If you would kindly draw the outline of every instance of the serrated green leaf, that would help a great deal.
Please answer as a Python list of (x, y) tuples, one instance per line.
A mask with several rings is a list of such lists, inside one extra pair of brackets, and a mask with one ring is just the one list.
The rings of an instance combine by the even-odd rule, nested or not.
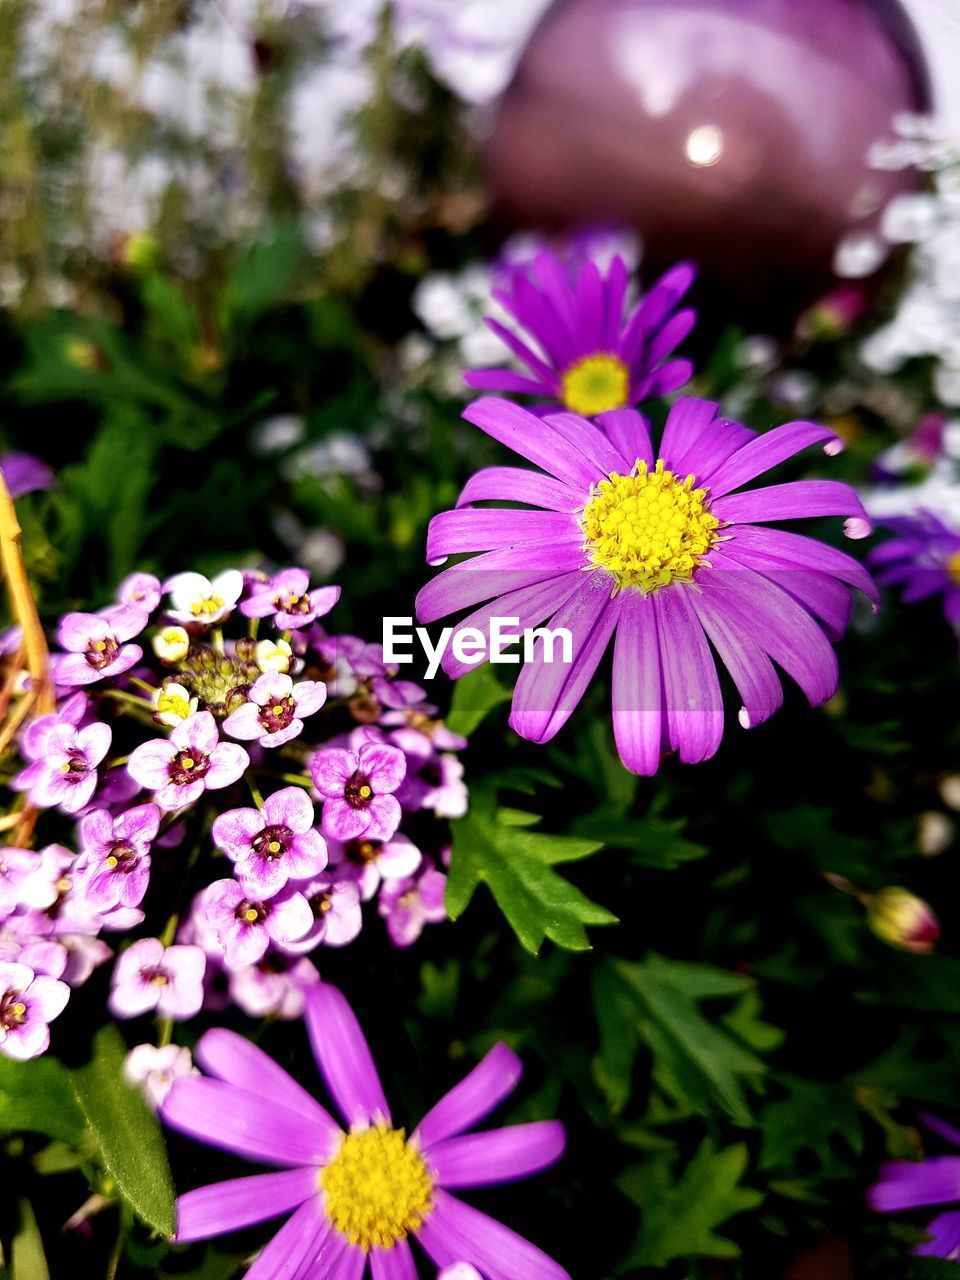
[[(601, 1050), (595, 1065), (596, 1076), (614, 1109), (622, 1107), (631, 1089), (634, 1064), (642, 1043), (652, 1056), (651, 1074), (657, 1087), (681, 1109), (708, 1115), (720, 1110), (741, 1126), (751, 1124), (751, 1110), (746, 1099), (746, 1088), (759, 1088), (767, 1064), (749, 1048), (734, 1026), (727, 1027), (700, 1011), (701, 1000), (735, 997), (742, 1001), (753, 992), (751, 979), (709, 966), (673, 961), (652, 953), (641, 963), (605, 960), (595, 977), (594, 996), (601, 1036)], [(751, 1023), (756, 1013), (747, 1010)]]
[(158, 1123), (139, 1091), (124, 1081), (123, 1070), (126, 1048), (116, 1028), (110, 1024), (95, 1034), (92, 1060), (71, 1075), (77, 1102), (95, 1138), (99, 1161), (116, 1182), (120, 1195), (142, 1220), (160, 1234), (171, 1235), (175, 1228), (174, 1193), (164, 1140)]
[(590, 950), (585, 925), (609, 925), (617, 922), (615, 917), (554, 871), (554, 866), (586, 858), (602, 846), (599, 841), (547, 834), (524, 828), (532, 815), (520, 814), (522, 826), (517, 823), (518, 810), (493, 812), (479, 795), (464, 818), (453, 823), (453, 851), (445, 901), (451, 919), (460, 918), (481, 882), (487, 885), (524, 947), (535, 955), (547, 937), (565, 950)]
[(671, 870), (683, 863), (704, 857), (709, 852), (708, 847), (686, 839), (681, 835), (686, 824), (685, 818), (669, 820), (649, 815), (637, 818), (619, 816), (611, 808), (600, 808), (576, 820), (572, 829), (576, 834), (601, 838), (609, 848), (625, 850), (631, 854), (630, 863), (655, 869)]
[(50, 1280), (50, 1274), (38, 1225), (31, 1205), (25, 1197), (19, 1201), (19, 1227), (12, 1241), (11, 1256), (11, 1280)]
[(849, 1153), (859, 1154), (863, 1147), (862, 1117), (849, 1088), (841, 1084), (815, 1082), (792, 1076), (778, 1076), (777, 1081), (787, 1092), (787, 1097), (766, 1103), (761, 1116), (762, 1142), (758, 1165), (761, 1170), (795, 1170), (801, 1152), (813, 1152), (824, 1177), (839, 1176), (849, 1172), (849, 1162), (838, 1158), (844, 1144)]
[(0, 1132), (30, 1131), (60, 1140), (76, 1148), (82, 1143), (85, 1124), (83, 1115), (77, 1103), (68, 1070), (51, 1054), (28, 1062), (19, 1062), (0, 1056)]
[(452, 732), (468, 736), (474, 732), (490, 712), (503, 703), (510, 700), (513, 692), (501, 684), (490, 664), (486, 663), (456, 680), (447, 724)]
[(616, 1271), (619, 1275), (643, 1267), (661, 1267), (680, 1257), (736, 1258), (741, 1254), (738, 1244), (715, 1232), (736, 1215), (755, 1208), (764, 1200), (761, 1192), (739, 1185), (749, 1163), (746, 1144), (736, 1144), (719, 1151), (706, 1138), (677, 1180), (667, 1159), (654, 1160), (627, 1170), (619, 1180), (620, 1189), (641, 1208), (641, 1222), (636, 1238)]

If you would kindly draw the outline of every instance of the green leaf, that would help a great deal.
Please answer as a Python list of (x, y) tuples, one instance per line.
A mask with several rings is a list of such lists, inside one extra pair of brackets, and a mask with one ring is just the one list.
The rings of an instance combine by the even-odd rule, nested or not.
[(447, 911), (453, 921), (461, 917), (479, 884), (486, 883), (525, 949), (536, 955), (546, 937), (567, 950), (579, 951), (591, 949), (585, 926), (615, 924), (617, 917), (585, 896), (581, 891), (553, 870), (553, 866), (586, 858), (602, 846), (600, 841), (547, 834), (525, 828), (538, 817), (515, 810), (496, 810), (490, 795), (475, 791), (469, 813), (453, 824), (453, 851), (446, 898)]
[(107, 1026), (96, 1033), (92, 1060), (72, 1074), (77, 1101), (96, 1141), (99, 1161), (116, 1182), (119, 1193), (140, 1218), (160, 1234), (170, 1236), (175, 1228), (174, 1193), (164, 1140), (156, 1119), (138, 1090), (126, 1082), (122, 1074), (126, 1048), (115, 1026)]
[(674, 1259), (695, 1257), (736, 1258), (742, 1252), (736, 1243), (716, 1233), (717, 1229), (738, 1214), (756, 1208), (763, 1200), (762, 1192), (739, 1185), (749, 1163), (746, 1144), (735, 1144), (717, 1152), (712, 1141), (706, 1139), (676, 1181), (669, 1159), (654, 1160), (628, 1169), (618, 1181), (622, 1191), (641, 1208), (640, 1226), (635, 1240), (617, 1270), (621, 1274), (642, 1267), (663, 1267)]
[(84, 1117), (78, 1105), (67, 1069), (50, 1054), (28, 1062), (19, 1062), (0, 1056), (0, 1132), (30, 1131), (63, 1141), (74, 1147), (81, 1146), (84, 1127)]
[(50, 1274), (38, 1225), (32, 1208), (28, 1200), (22, 1198), (19, 1203), (19, 1228), (12, 1241), (11, 1256), (11, 1280), (50, 1280)]
[(456, 681), (447, 724), (452, 732), (468, 736), (472, 734), (491, 711), (511, 698), (513, 692), (501, 684), (490, 664), (484, 664)]
[(788, 1091), (785, 1098), (766, 1103), (761, 1116), (762, 1142), (758, 1165), (761, 1170), (795, 1170), (801, 1152), (812, 1152), (818, 1162), (823, 1177), (842, 1176), (849, 1173), (850, 1161), (839, 1158), (844, 1148), (851, 1154), (859, 1155), (863, 1148), (862, 1116), (849, 1087), (841, 1084), (815, 1082), (792, 1076), (778, 1076), (776, 1081)]
[(656, 869), (671, 870), (682, 863), (704, 857), (709, 851), (707, 846), (685, 839), (682, 834), (687, 820), (682, 818), (669, 820), (649, 815), (637, 818), (619, 816), (608, 808), (600, 808), (574, 821), (573, 830), (578, 835), (601, 838), (609, 848), (626, 850), (632, 855), (630, 860), (633, 864)]
[[(595, 1064), (595, 1076), (614, 1110), (622, 1108), (631, 1093), (633, 1071), (640, 1045), (645, 1045), (652, 1056), (652, 1078), (660, 1090), (682, 1109), (708, 1115), (720, 1110), (741, 1126), (753, 1123), (745, 1089), (759, 1088), (767, 1065), (747, 1044), (757, 1038), (752, 979), (708, 966), (670, 960), (652, 953), (641, 964), (611, 959), (599, 966), (594, 975), (594, 1001), (601, 1037), (601, 1049)], [(739, 1002), (750, 999), (745, 1029), (742, 1009), (729, 1026), (702, 1013), (700, 1001), (733, 997)], [(768, 1024), (761, 1024), (760, 1040), (770, 1044)]]

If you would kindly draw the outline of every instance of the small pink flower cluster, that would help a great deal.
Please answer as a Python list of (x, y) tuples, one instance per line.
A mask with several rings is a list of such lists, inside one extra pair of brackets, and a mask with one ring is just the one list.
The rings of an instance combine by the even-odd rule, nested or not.
[(60, 621), (52, 667), (58, 698), (56, 710), (27, 724), (18, 738), (24, 766), (10, 782), (40, 814), (40, 829), (57, 840), (41, 850), (0, 848), (0, 1053), (27, 1058), (42, 1053), (49, 1043), (48, 1025), (78, 986), (115, 954), (102, 935), (121, 937), (112, 977), (109, 1010), (120, 1019), (152, 1012), (179, 1021), (231, 1001), (252, 1016), (298, 1017), (306, 988), (320, 976), (308, 955), (320, 946), (343, 947), (363, 928), (363, 904), (376, 898), (390, 938), (398, 947), (413, 944), (426, 924), (444, 920), (446, 842), (442, 821), (465, 813), (468, 798), (458, 753), (467, 743), (445, 727), (419, 686), (396, 678), (377, 645), (327, 631), (319, 622), (339, 600), (339, 588), (311, 589), (307, 573), (294, 567), (273, 575), (227, 570), (212, 579), (186, 572), (165, 581), (140, 573), (122, 583), (116, 602), (97, 613), (69, 613)]

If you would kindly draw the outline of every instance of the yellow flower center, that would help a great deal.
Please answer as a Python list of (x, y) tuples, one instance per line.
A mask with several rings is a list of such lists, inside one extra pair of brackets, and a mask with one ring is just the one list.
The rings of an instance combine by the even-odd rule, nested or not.
[(372, 794), (372, 790), (370, 786), (366, 784), (362, 784), (359, 789), (359, 794), (361, 798), (366, 799), (370, 798)]
[(569, 410), (584, 416), (593, 416), (602, 412), (626, 406), (629, 401), (629, 370), (626, 364), (616, 356), (605, 354), (598, 354), (583, 358), (571, 366), (565, 373), (562, 380), (562, 399)]
[(419, 1151), (407, 1141), (405, 1131), (379, 1125), (363, 1131), (346, 1134), (336, 1155), (320, 1174), (320, 1184), (324, 1195), (327, 1214), (337, 1230), (352, 1243), (368, 1251), (373, 1247), (388, 1249), (418, 1230), (433, 1208), (433, 1180)]
[(641, 459), (627, 477), (614, 473), (595, 487), (580, 517), (587, 552), (595, 565), (605, 568), (615, 577), (617, 588), (638, 587), (645, 595), (674, 581), (689, 579), (717, 538), (718, 519), (710, 513), (704, 488), (695, 488), (692, 474), (681, 481), (658, 460), (652, 472)]
[(159, 714), (172, 714), (182, 719), (187, 718), (191, 712), (190, 701), (181, 694), (173, 694), (161, 692), (157, 699), (156, 709)]
[(216, 614), (223, 606), (223, 599), (216, 595), (212, 595), (206, 598), (201, 598), (194, 601), (190, 606), (190, 610), (193, 615), (198, 617), (203, 616), (210, 616)]
[(257, 909), (253, 907), (248, 907), (243, 914), (243, 918), (249, 923), (253, 923), (257, 921), (259, 917)]
[(960, 587), (960, 550), (950, 556), (947, 562), (947, 572), (953, 584)]
[(12, 1005), (10, 1012), (16, 1019), (22, 1019), (26, 1011), (26, 1005), (22, 1002), (19, 1001)]

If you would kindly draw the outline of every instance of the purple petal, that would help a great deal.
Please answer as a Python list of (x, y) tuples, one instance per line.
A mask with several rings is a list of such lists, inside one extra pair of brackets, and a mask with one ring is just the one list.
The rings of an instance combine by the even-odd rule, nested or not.
[(264, 925), (267, 935), (277, 942), (293, 941), (303, 936), (312, 927), (314, 920), (311, 908), (305, 897), (300, 892), (292, 892), (286, 896), (280, 895), (273, 899)]
[(360, 1247), (347, 1244), (333, 1261), (329, 1271), (319, 1273), (325, 1275), (328, 1280), (362, 1280), (366, 1272), (367, 1254)]
[(231, 785), (241, 777), (249, 765), (250, 759), (246, 751), (236, 743), (219, 743), (213, 750), (209, 758), (209, 766), (203, 781), (206, 789), (220, 789)]
[(392, 793), (398, 788), (406, 773), (406, 757), (400, 749), (375, 743), (367, 743), (360, 747), (358, 754), (358, 766), (377, 793)]
[(706, 633), (736, 685), (741, 697), (748, 727), (754, 727), (771, 717), (782, 705), (782, 688), (775, 670), (767, 655), (736, 622), (729, 617), (724, 607), (725, 597), (722, 591), (715, 590), (716, 575), (705, 573), (699, 577), (700, 593), (690, 593), (689, 600)]
[(470, 1262), (490, 1280), (571, 1280), (567, 1272), (533, 1245), (502, 1224), (460, 1201), (442, 1190), (435, 1192), (435, 1207), (418, 1232), (419, 1242), (438, 1266), (448, 1266), (461, 1260)]
[(259, 707), (251, 702), (246, 702), (222, 721), (224, 732), (235, 738), (242, 740), (254, 740), (264, 736), (265, 730), (260, 720)]
[(810, 422), (791, 422), (767, 432), (746, 444), (731, 456), (712, 476), (710, 482), (711, 498), (716, 498), (729, 493), (813, 444), (819, 443), (840, 445), (839, 437), (827, 428)]
[(642, 414), (633, 409), (619, 409), (607, 411), (598, 415), (597, 420), (613, 444), (631, 466), (638, 460), (644, 460), (652, 470), (656, 461), (650, 435), (648, 422)]
[(438, 1178), (438, 1184), (445, 1188), (474, 1188), (517, 1180), (537, 1173), (555, 1163), (563, 1153), (565, 1145), (564, 1125), (556, 1121), (542, 1121), (516, 1125), (479, 1134), (472, 1134), (451, 1138), (430, 1148), (429, 1161)]
[(584, 505), (584, 494), (556, 479), (521, 467), (487, 467), (474, 474), (464, 487), (457, 501), (458, 508), (480, 501), (519, 502), (557, 512), (575, 512)]
[(369, 1048), (350, 1005), (339, 990), (327, 983), (321, 982), (306, 992), (306, 1017), (308, 1030), (316, 1061), (327, 1088), (348, 1126), (369, 1124), (381, 1119), (389, 1123), (390, 1113)]
[(868, 1196), (871, 1207), (878, 1212), (896, 1212), (926, 1206), (960, 1201), (960, 1156), (928, 1157), (920, 1162), (892, 1161), (881, 1165), (880, 1180), (870, 1189)]
[(256, 1258), (252, 1266), (245, 1272), (244, 1280), (304, 1280), (315, 1275), (326, 1277), (324, 1270), (313, 1271), (312, 1264), (321, 1257), (326, 1243), (333, 1229), (323, 1213), (321, 1198), (317, 1196), (305, 1202), (282, 1227)]
[(250, 853), (252, 841), (265, 827), (264, 815), (257, 809), (245, 808), (227, 811), (216, 818), (211, 829), (212, 842), (233, 860), (245, 857)]
[(71, 989), (64, 983), (48, 976), (36, 976), (27, 988), (26, 997), (29, 1001), (31, 1017), (37, 1016), (45, 1022), (49, 1022), (56, 1018), (68, 1004)]
[(325, 703), (327, 694), (326, 687), (322, 682), (305, 680), (300, 682), (293, 687), (293, 694), (297, 715), (302, 718), (315, 714)]
[[(507, 368), (492, 368), (490, 369), (472, 369), (464, 372), (463, 381), (469, 387), (483, 391), (543, 396), (555, 395), (558, 380), (552, 375), (548, 381), (538, 381)], [(491, 321), (487, 320), (486, 324), (491, 325)]]
[(53, 488), (56, 483), (54, 474), (50, 467), (40, 459), (26, 452), (14, 451), (0, 455), (0, 468), (11, 497), (15, 499), (31, 492)]
[(173, 729), (170, 739), (179, 750), (191, 750), (200, 755), (209, 755), (217, 745), (219, 738), (216, 722), (212, 714), (206, 711), (198, 711), (188, 717)]
[(197, 1043), (194, 1057), (206, 1072), (233, 1086), (260, 1095), (269, 1094), (276, 1102), (294, 1112), (304, 1114), (328, 1132), (330, 1143), (336, 1143), (340, 1136), (339, 1126), (322, 1106), (276, 1062), (249, 1040), (226, 1029), (218, 1028), (207, 1032)]
[(690, 471), (700, 480), (700, 473), (695, 461), (697, 447), (701, 439), (713, 425), (717, 417), (718, 405), (714, 402), (691, 397), (682, 397), (676, 401), (669, 411), (658, 454), (674, 473), (684, 475)]
[(578, 572), (588, 562), (582, 548), (584, 539), (579, 534), (559, 544), (541, 544), (523, 549), (488, 553), (454, 565), (439, 574), (421, 590), (416, 599), (416, 613), (421, 622), (429, 623), (492, 598), (507, 598), (511, 593), (530, 588), (535, 589), (548, 580)]
[(689, 602), (684, 587), (674, 586), (654, 593), (653, 598), (656, 615), (664, 693), (665, 735), (671, 749), (677, 751), (683, 763), (698, 763), (711, 757), (719, 747), (723, 730), (723, 705), (715, 663), (701, 625)]
[(940, 1214), (929, 1223), (926, 1229), (930, 1239), (916, 1247), (915, 1253), (922, 1256), (932, 1256), (954, 1261), (960, 1260), (960, 1211), (955, 1210)]
[(405, 1240), (401, 1240), (389, 1249), (374, 1248), (369, 1252), (372, 1280), (417, 1280), (417, 1270), (411, 1249)]
[(205, 1239), (260, 1223), (296, 1208), (317, 1194), (317, 1170), (314, 1166), (280, 1172), (244, 1177), (200, 1187), (179, 1197), (177, 1204), (177, 1243), (183, 1243)]
[(808, 536), (789, 531), (744, 525), (731, 529), (725, 547), (728, 552), (736, 546), (748, 547), (750, 550), (774, 556), (801, 569), (809, 569), (829, 574), (857, 589), (875, 604), (879, 598), (877, 589), (870, 575), (859, 562), (848, 554)]
[(712, 503), (712, 512), (720, 521), (736, 523), (763, 523), (788, 519), (842, 515), (866, 522), (869, 532), (869, 522), (861, 502), (852, 488), (843, 482), (831, 480), (805, 480), (765, 487), (723, 497)]
[(663, 692), (655, 610), (652, 599), (636, 591), (627, 591), (622, 601), (614, 648), (612, 697), (614, 734), (620, 758), (629, 770), (645, 776), (652, 776), (657, 772), (662, 754), (662, 712)]
[(322, 796), (331, 798), (342, 797), (348, 780), (356, 770), (357, 760), (353, 752), (340, 748), (323, 748), (315, 753), (311, 761), (310, 767), (313, 783)]
[(428, 1150), (438, 1143), (469, 1130), (496, 1108), (515, 1088), (522, 1075), (522, 1065), (517, 1055), (502, 1042), (494, 1046), (471, 1072), (438, 1101), (424, 1117), (416, 1131), (422, 1147)]
[(394, 835), (402, 818), (402, 810), (399, 802), (393, 794), (377, 795), (370, 801), (366, 812), (369, 820), (364, 832), (368, 838), (374, 840), (388, 840)]
[(567, 538), (577, 532), (578, 526), (573, 513), (499, 508), (495, 509), (462, 508), (439, 513), (430, 520), (427, 536), (426, 559), (430, 565), (441, 564), (449, 555), (505, 549), (533, 542)]
[(492, 397), (484, 397), (470, 405), (463, 413), (464, 418), (515, 452), (562, 481), (589, 490), (590, 485), (602, 477), (581, 450), (556, 431), (545, 431), (541, 420), (533, 414), (508, 401)]
[(314, 805), (306, 793), (301, 787), (291, 786), (282, 789), (265, 798), (262, 810), (263, 819), (270, 825), (283, 825), (300, 834), (308, 832), (313, 825), (315, 818)]
[(548, 414), (543, 420), (546, 426), (563, 436), (574, 447), (587, 457), (594, 468), (605, 476), (613, 472), (623, 474), (630, 469), (632, 462), (621, 454), (608, 436), (588, 419), (570, 412)]
[(127, 763), (127, 770), (130, 775), (140, 786), (152, 790), (158, 790), (168, 784), (170, 779), (169, 765), (177, 753), (176, 747), (167, 740), (155, 739), (141, 744), (133, 750)]
[(563, 663), (559, 649), (548, 664), (540, 647), (534, 660), (524, 665), (517, 681), (510, 718), (511, 727), (521, 736), (535, 742), (545, 742), (557, 733), (577, 705), (591, 679), (613, 633), (621, 603), (621, 596), (612, 596), (612, 581), (606, 572), (598, 571), (582, 577), (579, 589), (564, 604), (550, 622), (550, 629), (561, 627), (569, 629), (572, 639), (572, 663)]
[(182, 1076), (175, 1081), (161, 1108), (163, 1119), (172, 1127), (200, 1141), (267, 1164), (289, 1167), (322, 1164), (332, 1154), (329, 1128), (301, 1110), (295, 1113), (261, 1093), (257, 1095), (217, 1080)]

